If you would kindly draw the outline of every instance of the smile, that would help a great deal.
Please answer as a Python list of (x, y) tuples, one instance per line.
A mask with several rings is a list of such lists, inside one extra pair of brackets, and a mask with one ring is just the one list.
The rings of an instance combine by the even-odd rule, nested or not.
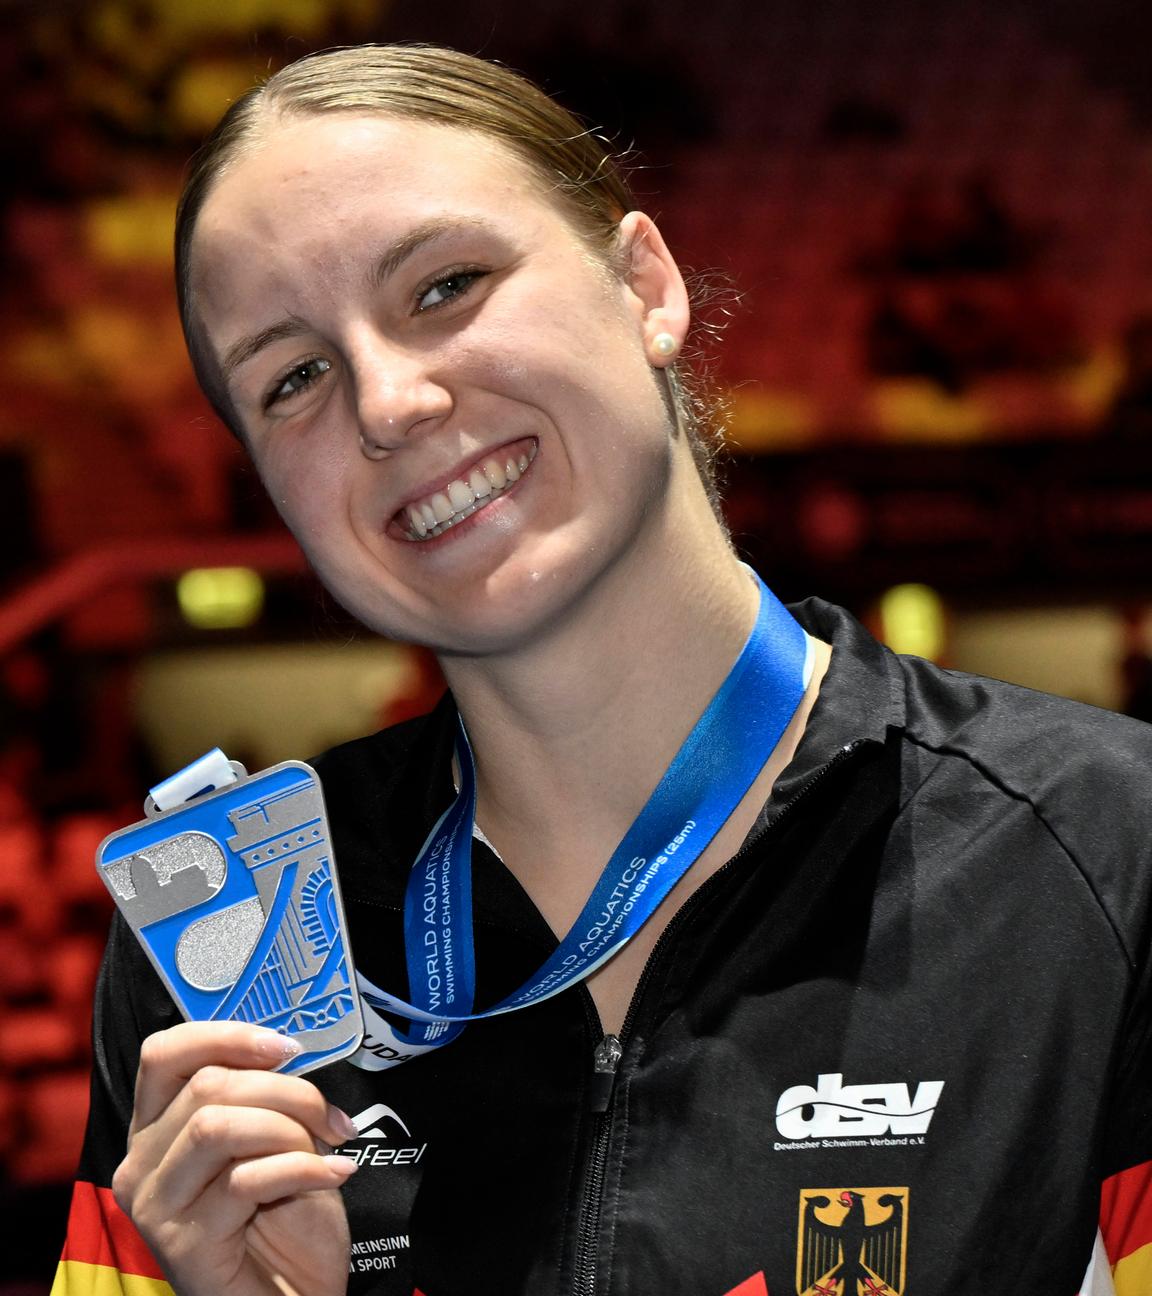
[(435, 538), (487, 506), (510, 490), (527, 471), (537, 452), (537, 441), (532, 439), (485, 458), (473, 466), (466, 475), (453, 480), (440, 490), (407, 505), (399, 511), (396, 519), (408, 540), (416, 542)]

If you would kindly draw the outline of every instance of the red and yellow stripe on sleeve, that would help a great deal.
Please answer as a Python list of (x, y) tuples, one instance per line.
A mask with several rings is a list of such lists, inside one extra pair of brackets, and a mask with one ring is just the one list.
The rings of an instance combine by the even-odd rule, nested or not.
[(50, 1296), (173, 1296), (173, 1292), (151, 1252), (131, 1221), (115, 1203), (111, 1190), (85, 1182), (77, 1182), (74, 1188), (65, 1244)]
[(1101, 1230), (1117, 1296), (1148, 1296), (1152, 1291), (1152, 1161), (1110, 1176), (1103, 1184), (1101, 1202)]

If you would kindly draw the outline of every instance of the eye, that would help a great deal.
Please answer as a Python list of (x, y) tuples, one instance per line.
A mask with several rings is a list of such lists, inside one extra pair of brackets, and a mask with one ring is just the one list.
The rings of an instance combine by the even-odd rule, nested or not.
[(475, 268), (453, 270), (436, 278), (420, 290), (417, 295), (417, 311), (431, 310), (444, 305), (454, 299), (464, 295), (486, 272)]
[(274, 383), (265, 398), (263, 406), (265, 410), (271, 409), (274, 405), (287, 400), (310, 387), (332, 368), (331, 361), (318, 357), (296, 365)]

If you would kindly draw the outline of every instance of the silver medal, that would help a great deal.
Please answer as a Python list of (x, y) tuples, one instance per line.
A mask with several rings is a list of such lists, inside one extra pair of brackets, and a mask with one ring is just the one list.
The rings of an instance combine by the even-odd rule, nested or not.
[(98, 851), (97, 866), (114, 899), (184, 1016), (190, 1020), (237, 1020), (265, 1026), (294, 1037), (303, 1051), (279, 1069), (299, 1074), (351, 1054), (361, 1041), (363, 1026), (319, 778), (308, 765), (290, 760), (251, 776), (217, 750), (154, 789), (145, 807), (147, 818), (106, 838)]

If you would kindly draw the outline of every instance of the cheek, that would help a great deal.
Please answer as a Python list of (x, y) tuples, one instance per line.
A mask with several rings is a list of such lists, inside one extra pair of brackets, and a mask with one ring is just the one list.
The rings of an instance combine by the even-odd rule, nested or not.
[(482, 326), (487, 341), (505, 358), (507, 366), (520, 370), (529, 381), (537, 377), (542, 385), (561, 375), (588, 386), (590, 395), (628, 385), (646, 366), (640, 332), (621, 299), (619, 283), (591, 267), (579, 253), (561, 255), (545, 275), (527, 275), (499, 295), (485, 314)]
[(596, 434), (596, 440), (613, 443), (639, 430), (636, 424), (662, 426), (667, 419), (642, 350), (625, 321), (615, 321), (607, 314), (610, 304), (602, 301), (578, 309), (541, 307), (537, 301), (513, 318), (503, 315), (487, 334), (488, 346), (479, 349), (466, 361), (481, 383), (492, 383), (576, 431)]
[(352, 473), (346, 452), (320, 436), (294, 436), (286, 434), (268, 438), (267, 443), (252, 452), (254, 465), (267, 493), (288, 526), (301, 541), (319, 537), (348, 512), (348, 496), (352, 487)]

